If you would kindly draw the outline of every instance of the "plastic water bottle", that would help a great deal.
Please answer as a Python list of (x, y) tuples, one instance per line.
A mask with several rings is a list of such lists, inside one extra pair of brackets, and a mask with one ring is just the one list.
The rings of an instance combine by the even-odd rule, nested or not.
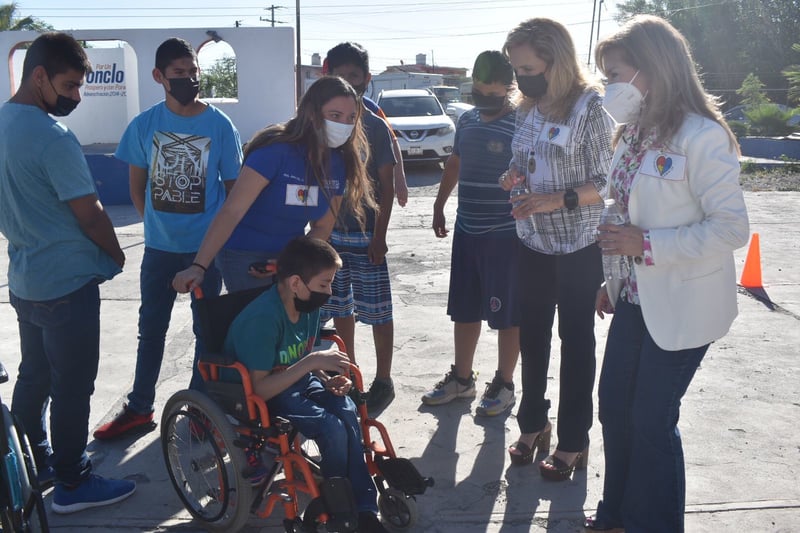
[[(521, 219), (516, 219), (516, 224), (517, 234), (520, 239), (524, 240), (531, 236), (535, 233), (533, 217), (532, 215)], [(527, 185), (527, 180), (523, 177), (513, 185), (514, 186), (510, 192), (510, 197), (515, 208), (520, 202), (513, 201), (518, 195), (531, 193)]]
[[(604, 276), (606, 280), (623, 280), (629, 276), (629, 264), (626, 256), (618, 255), (602, 255), (603, 267)], [(600, 224), (619, 225), (625, 225), (625, 218), (619, 207), (616, 203), (614, 199), (607, 199), (600, 219)]]

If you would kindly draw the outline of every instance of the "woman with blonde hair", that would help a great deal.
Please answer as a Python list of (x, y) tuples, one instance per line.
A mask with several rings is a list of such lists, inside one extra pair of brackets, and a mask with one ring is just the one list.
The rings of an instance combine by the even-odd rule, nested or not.
[(604, 254), (627, 256), (631, 269), (619, 293), (601, 288), (597, 296), (597, 314), (614, 313), (608, 336), (599, 387), (599, 415), (603, 430), (605, 465), (604, 493), (596, 514), (585, 522), (588, 530), (603, 531), (623, 528), (627, 532), (684, 532), (685, 470), (678, 423), (680, 402), (711, 342), (725, 335), (738, 311), (733, 251), (747, 243), (749, 232), (748, 216), (739, 182), (738, 148), (734, 136), (722, 118), (714, 98), (705, 93), (695, 69), (689, 47), (683, 36), (667, 22), (654, 16), (636, 16), (615, 33), (598, 44), (595, 61), (609, 80), (603, 106), (621, 127), (615, 139), (616, 148), (609, 180), (610, 196), (626, 210), (629, 222), (624, 226), (600, 225), (598, 240)]
[(228, 291), (240, 290), (268, 283), (271, 279), (261, 267), (275, 258), (289, 241), (305, 232), (306, 223), (311, 225), (308, 235), (327, 241), (345, 196), (346, 205), (353, 206), (357, 220), (364, 221), (363, 204), (376, 208), (364, 162), (370, 152), (360, 121), (362, 107), (354, 89), (340, 77), (326, 76), (316, 81), (303, 96), (295, 117), (285, 123), (269, 127), (257, 133), (245, 147), (242, 169), (228, 198), (210, 226), (191, 266), (174, 277), (173, 286), (178, 292), (187, 292), (200, 284), (206, 269), (220, 251), (217, 261)]
[(537, 451), (549, 453), (551, 428), (548, 417), (549, 401), (545, 397), (554, 318), (557, 309), (561, 347), (560, 385), (557, 426), (558, 442), (555, 452), (538, 464), (542, 477), (558, 481), (568, 479), (576, 468), (585, 468), (593, 413), (592, 396), (595, 374), (594, 299), (602, 280), (600, 249), (595, 245), (595, 232), (602, 209), (611, 154), (611, 124), (601, 106), (601, 96), (597, 86), (590, 81), (579, 64), (570, 35), (561, 23), (545, 18), (536, 18), (523, 22), (509, 33), (504, 48), (513, 66), (523, 98), (517, 114), (517, 126), (512, 143), (513, 162), (510, 171), (501, 177), (500, 184), (507, 191), (523, 180), (530, 192), (514, 197), (512, 211), (523, 246), (520, 251), (517, 290), (520, 295), (520, 342), (523, 391), (517, 417), (521, 435), (508, 450), (513, 464), (531, 464)]

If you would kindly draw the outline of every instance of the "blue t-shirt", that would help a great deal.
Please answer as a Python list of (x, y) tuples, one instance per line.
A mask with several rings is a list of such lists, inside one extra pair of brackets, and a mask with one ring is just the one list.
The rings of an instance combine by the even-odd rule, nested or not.
[(78, 141), (74, 134), (38, 107), (8, 102), (0, 108), (0, 192), (0, 230), (8, 241), (9, 265), (8, 276), (9, 290), (19, 298), (35, 301), (51, 300), (73, 292), (93, 279), (108, 280), (121, 271), (113, 259), (84, 234), (67, 201), (97, 193), (94, 181)]
[(148, 169), (144, 217), (145, 245), (158, 250), (179, 253), (191, 253), (198, 249), (208, 227), (225, 200), (226, 193), (223, 181), (235, 179), (241, 167), (242, 153), (239, 135), (231, 121), (222, 111), (210, 105), (199, 115), (184, 117), (171, 112), (163, 101), (136, 116), (128, 126), (114, 156), (130, 165)]
[(474, 235), (491, 234), (495, 236), (516, 236), (516, 224), (511, 215), (511, 205), (509, 201), (509, 194), (498, 185), (498, 177), (508, 169), (512, 156), (511, 143), (515, 127), (515, 115), (514, 111), (488, 122), (483, 121), (477, 108), (463, 114), (460, 118), (456, 129), (453, 153), (460, 158), (457, 216), (455, 226), (456, 231)]
[(319, 310), (309, 313), (301, 313), (297, 323), (291, 323), (276, 286), (273, 286), (258, 297), (240, 312), (231, 325), (224, 343), (225, 352), (231, 354), (249, 370), (258, 370), (269, 371), (277, 367), (289, 367), (307, 354), (314, 344), (319, 328)]
[(253, 169), (270, 183), (261, 192), (237, 226), (225, 245), (226, 249), (264, 252), (277, 255), (291, 239), (304, 234), (307, 223), (322, 218), (327, 212), (330, 206), (329, 198), (342, 195), (345, 187), (345, 171), (343, 158), (339, 150), (330, 150), (330, 172), (323, 189), (319, 186), (307, 167), (307, 150), (303, 144), (275, 143), (257, 149), (249, 154), (244, 165)]
[[(386, 122), (365, 107), (362, 114), (362, 123), (370, 150), (370, 155), (366, 165), (368, 175), (372, 182), (375, 201), (379, 204), (381, 196), (380, 183), (378, 169), (387, 164), (394, 165), (396, 163), (391, 136)], [(348, 205), (343, 204), (342, 209), (343, 214), (336, 226), (337, 231), (361, 233), (361, 227)], [(373, 231), (375, 224), (375, 211), (365, 207), (365, 230), (369, 232)]]

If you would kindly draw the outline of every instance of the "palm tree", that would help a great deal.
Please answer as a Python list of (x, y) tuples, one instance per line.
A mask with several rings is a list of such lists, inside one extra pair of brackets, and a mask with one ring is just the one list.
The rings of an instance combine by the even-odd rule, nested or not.
[(0, 5), (0, 31), (30, 30), (41, 31), (50, 31), (54, 29), (51, 25), (44, 22), (33, 17), (27, 16), (22, 18), (18, 18), (17, 13), (17, 5), (15, 1), (9, 4)]
[[(800, 102), (800, 65), (791, 65), (782, 72), (789, 82), (789, 91), (788, 96), (790, 101)], [(800, 44), (794, 44), (791, 48), (796, 52), (800, 52)]]

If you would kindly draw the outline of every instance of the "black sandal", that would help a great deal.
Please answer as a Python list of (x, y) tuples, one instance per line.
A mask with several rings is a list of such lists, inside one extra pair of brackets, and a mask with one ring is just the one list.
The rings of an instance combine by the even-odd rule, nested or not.
[(583, 451), (578, 453), (570, 465), (554, 455), (550, 455), (544, 460), (539, 463), (540, 474), (545, 478), (552, 481), (563, 481), (568, 480), (576, 469), (581, 470), (587, 468), (588, 464), (588, 447)]
[[(552, 426), (549, 424), (539, 433), (531, 446), (529, 446), (523, 442), (519, 441), (515, 442), (509, 449), (509, 453), (512, 464), (519, 466), (524, 466), (532, 463), (537, 450), (541, 454), (549, 454)], [(512, 453), (510, 448), (514, 447), (519, 453)]]

